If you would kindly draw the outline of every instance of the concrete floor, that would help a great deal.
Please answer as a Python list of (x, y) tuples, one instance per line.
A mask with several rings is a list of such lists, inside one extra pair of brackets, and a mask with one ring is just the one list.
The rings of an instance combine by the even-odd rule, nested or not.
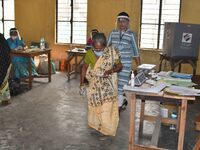
[[(99, 141), (99, 136), (90, 130), (87, 125), (87, 102), (86, 98), (79, 95), (78, 80), (72, 80), (68, 83), (64, 73), (59, 73), (52, 76), (52, 81), (50, 84), (46, 83), (33, 83), (34, 86), (32, 90), (12, 98), (12, 104), (7, 106), (0, 106), (0, 150), (128, 150), (129, 113), (129, 108), (121, 113), (119, 126), (116, 137), (109, 138), (104, 141)], [(188, 108), (187, 124), (184, 149), (189, 150), (193, 147), (197, 133), (194, 130), (194, 118), (196, 113), (199, 112), (200, 106), (200, 101), (196, 101), (194, 104), (190, 104)], [(169, 127), (164, 127), (163, 125), (161, 132), (159, 146), (171, 149), (176, 149), (177, 135), (174, 131), (169, 130)], [(139, 141), (139, 143), (148, 144), (153, 128), (153, 124), (151, 123), (145, 122), (144, 131), (144, 136)], [(156, 114), (158, 113), (159, 108), (157, 103), (147, 103), (147, 113)], [(136, 128), (138, 128), (138, 112), (136, 121), (137, 123)], [(139, 101), (137, 105), (141, 104)], [(138, 138), (136, 140), (138, 143)]]

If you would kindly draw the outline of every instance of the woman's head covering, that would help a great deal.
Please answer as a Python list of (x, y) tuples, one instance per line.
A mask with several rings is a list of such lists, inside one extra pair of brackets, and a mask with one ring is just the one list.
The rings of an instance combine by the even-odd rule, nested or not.
[(93, 46), (95, 42), (96, 43), (99, 43), (103, 45), (104, 46), (108, 45), (107, 44), (107, 42), (106, 37), (104, 33), (96, 33), (93, 37)]
[(118, 14), (117, 19), (117, 20), (120, 19), (125, 19), (130, 20), (129, 16), (126, 12), (122, 12)]

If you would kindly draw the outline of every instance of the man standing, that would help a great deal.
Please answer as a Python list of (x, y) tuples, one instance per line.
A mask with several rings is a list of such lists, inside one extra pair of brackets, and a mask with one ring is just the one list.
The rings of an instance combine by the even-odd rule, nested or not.
[(118, 14), (117, 19), (117, 29), (113, 30), (110, 34), (108, 40), (108, 46), (112, 46), (118, 50), (121, 56), (121, 62), (123, 66), (123, 67), (122, 71), (118, 73), (118, 90), (119, 106), (119, 110), (124, 106), (128, 105), (126, 99), (124, 102), (123, 90), (123, 86), (128, 84), (130, 77), (130, 72), (132, 69), (132, 59), (135, 59), (136, 63), (136, 65), (140, 65), (141, 64), (139, 55), (139, 51), (137, 45), (135, 35), (135, 33), (129, 29), (129, 23), (130, 19), (128, 14), (126, 12), (122, 12)]

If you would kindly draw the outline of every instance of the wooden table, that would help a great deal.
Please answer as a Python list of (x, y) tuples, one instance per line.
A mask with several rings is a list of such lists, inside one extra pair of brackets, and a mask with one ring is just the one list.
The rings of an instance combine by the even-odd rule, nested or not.
[[(74, 74), (75, 74), (75, 78), (77, 77), (78, 71), (78, 67), (80, 67), (84, 59), (84, 57), (86, 53), (86, 51), (82, 49), (78, 49), (76, 48), (72, 50), (66, 50), (67, 56), (66, 65), (67, 69), (67, 73), (68, 81), (70, 81), (70, 76)], [(71, 68), (70, 65), (71, 67), (71, 62), (74, 58), (75, 60), (75, 66), (74, 70), (69, 69)], [(78, 56), (79, 57), (81, 58), (79, 62), (78, 60)]]
[[(161, 149), (156, 146), (158, 145), (150, 145), (149, 147), (145, 147), (140, 145), (135, 144), (135, 124), (136, 104), (136, 96), (142, 100), (141, 104), (140, 121), (140, 126), (139, 130), (140, 132), (143, 128), (143, 121), (146, 120), (152, 121), (159, 120), (160, 122), (172, 124), (176, 124), (178, 128), (179, 133), (178, 142), (178, 150), (182, 150), (183, 148), (185, 132), (186, 117), (188, 100), (195, 100), (195, 97), (178, 96), (174, 95), (170, 95), (163, 92), (156, 93), (136, 92), (129, 89), (124, 89), (125, 92), (127, 97), (130, 101), (130, 119), (129, 138), (129, 150), (139, 149), (139, 148), (148, 150), (152, 149)], [(145, 102), (147, 98), (150, 100), (154, 101), (156, 100), (164, 102), (170, 101), (174, 101), (175, 102), (180, 103), (180, 107), (178, 114), (178, 119), (163, 118), (152, 116), (145, 115)], [(154, 132), (152, 138), (155, 138), (154, 136), (159, 136), (159, 134), (160, 133)], [(159, 124), (156, 124), (155, 130), (153, 131), (157, 130), (159, 132)], [(154, 143), (155, 141), (157, 142), (155, 139), (153, 139)]]
[[(51, 50), (52, 49), (44, 49), (46, 50), (37, 49), (33, 50), (29, 49), (27, 50), (23, 51), (25, 50), (12, 51), (11, 53), (11, 57), (17, 56), (20, 57), (25, 57), (29, 59), (28, 69), (29, 73), (29, 78), (28, 76), (29, 82), (29, 86), (30, 90), (32, 88), (32, 84), (33, 78), (48, 78), (48, 81), (51, 82), (51, 52), (50, 54)], [(32, 76), (32, 71), (31, 58), (36, 57), (34, 56), (44, 55), (42, 54), (47, 54), (48, 56), (48, 75), (44, 75), (40, 76), (42, 75), (36, 76)]]

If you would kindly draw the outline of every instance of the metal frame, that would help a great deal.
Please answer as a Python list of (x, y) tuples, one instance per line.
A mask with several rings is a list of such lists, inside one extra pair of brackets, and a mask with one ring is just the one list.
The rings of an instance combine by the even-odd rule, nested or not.
[[(2, 5), (2, 12), (1, 11), (0, 13), (2, 13), (2, 17), (0, 20), (2, 22), (3, 28), (3, 36), (5, 32), (5, 21), (14, 21), (15, 23), (15, 19), (13, 20), (4, 19), (4, 0), (0, 1), (2, 2), (1, 7)], [(13, 0), (13, 1), (14, 1), (15, 0)]]
[(74, 17), (73, 19), (74, 14), (73, 16), (74, 8), (74, 3), (73, 2), (75, 1), (71, 0), (71, 21), (70, 19), (71, 29), (70, 42), (72, 45), (73, 41), (73, 21)]
[[(158, 24), (154, 24), (154, 25), (158, 25), (158, 36), (157, 34), (158, 38), (157, 41), (157, 45), (156, 50), (159, 50), (160, 40), (161, 24), (162, 26), (161, 22), (162, 12), (162, 6), (163, 0), (158, 0), (160, 1), (159, 6), (159, 17)], [(143, 4), (143, 0), (141, 0), (141, 6), (140, 21), (140, 33), (139, 48), (141, 44), (141, 30), (142, 24), (149, 24), (147, 23), (142, 23), (142, 12)], [(181, 12), (182, 0), (180, 0), (179, 16), (179, 17), (178, 21), (179, 20), (180, 23)], [(150, 48), (148, 49), (152, 49), (154, 48)]]
[(160, 32), (161, 28), (161, 24), (162, 14), (162, 8), (163, 0), (160, 0), (159, 7), (159, 16), (158, 25), (158, 29), (157, 42), (157, 49), (159, 49), (160, 41), (160, 34), (161, 30)]
[(58, 41), (58, 22), (70, 22), (70, 29), (71, 27), (70, 32), (70, 43), (62, 43), (65, 44), (80, 44), (78, 43), (73, 43), (73, 26), (74, 22), (88, 22), (86, 21), (74, 21), (74, 0), (71, 0), (71, 5), (70, 3), (71, 9), (71, 16), (70, 21), (58, 21), (58, 0), (56, 0), (56, 43), (60, 43)]
[(58, 34), (58, 0), (56, 0), (56, 37), (55, 35), (56, 40), (55, 40), (57, 44)]

